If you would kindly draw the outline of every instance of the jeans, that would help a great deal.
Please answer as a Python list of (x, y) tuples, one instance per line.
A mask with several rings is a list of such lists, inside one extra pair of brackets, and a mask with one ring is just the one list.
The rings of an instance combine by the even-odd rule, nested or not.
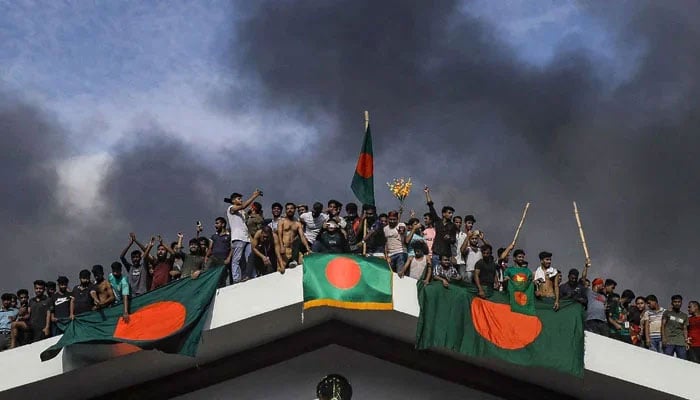
[(650, 340), (650, 344), (649, 349), (656, 352), (660, 353), (664, 352), (662, 350), (661, 338), (651, 338)]
[(240, 240), (234, 240), (231, 245), (232, 249), (232, 256), (231, 269), (232, 283), (237, 283), (241, 281), (242, 277), (253, 278), (256, 276), (254, 266), (248, 267), (246, 262), (249, 258), (251, 251), (251, 243)]
[(663, 353), (667, 355), (673, 356), (675, 352), (675, 357), (682, 359), (686, 359), (687, 357), (686, 347), (683, 345), (675, 345), (665, 344), (667, 345), (663, 345)]
[(438, 265), (440, 265), (440, 256), (435, 254), (433, 254), (431, 258), (432, 268), (434, 268)]
[(394, 272), (400, 272), (403, 268), (406, 262), (407, 258), (407, 253), (399, 253), (391, 256), (389, 261), (391, 268)]

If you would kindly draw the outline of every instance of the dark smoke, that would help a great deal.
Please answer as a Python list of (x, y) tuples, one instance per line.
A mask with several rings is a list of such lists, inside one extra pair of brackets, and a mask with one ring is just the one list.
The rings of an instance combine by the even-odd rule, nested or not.
[(0, 152), (4, 194), (0, 200), (1, 238), (7, 244), (4, 291), (28, 286), (34, 278), (53, 279), (59, 271), (75, 279), (78, 270), (98, 262), (106, 265), (117, 258), (130, 230), (143, 239), (160, 232), (170, 241), (178, 230), (192, 235), (195, 220), (202, 220), (210, 233), (214, 217), (224, 214), (223, 198), (235, 190), (245, 194), (262, 187), (266, 214), (272, 201), (314, 202), (337, 198), (344, 202), (354, 200), (348, 187), (361, 142), (363, 109), (371, 110), (375, 155), (375, 187), (380, 210), (398, 207), (383, 184), (395, 176), (412, 176), (417, 184), (405, 207), (423, 214), (422, 184), (431, 185), (437, 205), (452, 204), (461, 215), (473, 213), (494, 247), (509, 243), (525, 202), (533, 202), (519, 244), (526, 249), (532, 266), (540, 249), (552, 250), (557, 268), (580, 267), (583, 261), (570, 201), (578, 201), (594, 263), (592, 275), (616, 278), (620, 290), (631, 287), (638, 294), (657, 293), (664, 305), (675, 291), (696, 298), (699, 281), (691, 267), (695, 254), (694, 237), (700, 221), (695, 199), (700, 163), (692, 150), (698, 147), (698, 85), (700, 33), (694, 21), (698, 6), (685, 4), (637, 3), (584, 9), (611, 32), (620, 55), (639, 48), (639, 57), (627, 76), (611, 78), (612, 61), (579, 46), (580, 39), (562, 43), (552, 61), (542, 68), (522, 62), (492, 25), (460, 12), (460, 2), (350, 1), (238, 2), (226, 64), (242, 81), (225, 96), (213, 92), (212, 101), (218, 108), (250, 111), (259, 108), (274, 110), (321, 133), (301, 151), (285, 151), (286, 143), (270, 143), (271, 151), (255, 152), (253, 147), (227, 147), (204, 154), (156, 127), (144, 127), (112, 149), (113, 162), (100, 191), (107, 207), (93, 220), (76, 220), (56, 206), (57, 178), (54, 163), (72, 153), (65, 142), (66, 132), (49, 113), (7, 94), (0, 95), (0, 129), (6, 144)]
[[(258, 95), (270, 108), (283, 109), (312, 124), (320, 124), (322, 116), (335, 115), (339, 129), (327, 133), (310, 157), (319, 164), (328, 150), (334, 152), (332, 166), (351, 165), (360, 143), (358, 128), (362, 109), (372, 110), (378, 190), (382, 208), (394, 207), (384, 192), (383, 182), (395, 176), (413, 176), (417, 183), (434, 185), (437, 203), (450, 203), (463, 213), (473, 212), (496, 246), (508, 243), (525, 201), (533, 202), (521, 241), (534, 265), (538, 250), (550, 249), (561, 269), (582, 265), (582, 254), (572, 213), (571, 200), (578, 200), (595, 264), (592, 274), (618, 279), (620, 290), (629, 287), (641, 294), (655, 293), (667, 299), (673, 291), (696, 296), (699, 281), (690, 267), (694, 254), (693, 238), (698, 219), (693, 197), (700, 164), (690, 149), (697, 148), (697, 116), (698, 30), (685, 7), (649, 4), (610, 13), (591, 9), (591, 15), (606, 23), (621, 48), (639, 46), (645, 50), (632, 74), (620, 84), (605, 76), (610, 64), (583, 48), (562, 44), (553, 60), (543, 68), (523, 64), (492, 27), (459, 11), (460, 3), (339, 1), (333, 2), (239, 2), (237, 9), (247, 16), (235, 29), (236, 42), (231, 46), (231, 68), (259, 81), (262, 87)], [(338, 170), (331, 185), (344, 194), (348, 171)], [(409, 202), (422, 213), (420, 186)]]

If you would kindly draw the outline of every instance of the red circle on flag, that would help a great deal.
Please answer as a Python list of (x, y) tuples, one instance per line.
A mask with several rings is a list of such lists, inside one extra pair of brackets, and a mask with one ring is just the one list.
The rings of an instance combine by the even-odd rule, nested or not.
[(365, 153), (361, 153), (357, 163), (356, 172), (359, 175), (363, 178), (369, 178), (373, 176), (373, 158), (371, 154)]
[(166, 337), (181, 329), (185, 322), (186, 314), (186, 309), (184, 305), (175, 301), (160, 301), (143, 307), (130, 315), (128, 324), (120, 317), (113, 334), (114, 338), (139, 341), (156, 340)]
[(355, 260), (345, 257), (336, 257), (327, 264), (325, 272), (328, 282), (331, 283), (334, 287), (345, 290), (350, 289), (357, 285), (362, 275), (361, 268)]
[(476, 297), (472, 300), (470, 308), (472, 322), (475, 330), (485, 339), (500, 348), (510, 350), (515, 350), (523, 348), (534, 342), (540, 335), (542, 328), (542, 324), (538, 317), (511, 311), (510, 305), (506, 304), (496, 303)]

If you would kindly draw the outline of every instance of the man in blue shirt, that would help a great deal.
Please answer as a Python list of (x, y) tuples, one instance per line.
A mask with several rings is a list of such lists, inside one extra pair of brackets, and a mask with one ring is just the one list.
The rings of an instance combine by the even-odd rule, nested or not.
[(112, 272), (108, 277), (108, 280), (114, 293), (116, 303), (123, 302), (123, 318), (125, 322), (129, 322), (129, 307), (130, 287), (127, 278), (122, 275), (122, 264), (119, 262), (113, 262), (111, 266)]
[(2, 307), (0, 310), (0, 351), (4, 350), (10, 345), (11, 329), (11, 324), (15, 319), (19, 311), (15, 308), (11, 308), (12, 294), (8, 293), (4, 293), (1, 297), (2, 303)]

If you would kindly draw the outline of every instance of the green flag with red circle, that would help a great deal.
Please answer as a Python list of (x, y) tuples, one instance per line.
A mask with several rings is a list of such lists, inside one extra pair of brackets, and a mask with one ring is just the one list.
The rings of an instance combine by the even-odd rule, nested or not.
[(360, 153), (351, 185), (351, 189), (355, 195), (362, 204), (366, 204), (375, 205), (373, 174), (373, 152), (371, 132), (368, 123), (364, 138), (362, 148)]
[(130, 313), (128, 321), (123, 318), (123, 304), (118, 304), (99, 310), (77, 315), (74, 320), (58, 324), (65, 332), (58, 342), (41, 353), (42, 362), (59, 355), (61, 348), (80, 343), (108, 344), (125, 343), (134, 345), (144, 349), (153, 349), (195, 357), (200, 340), (207, 310), (216, 292), (221, 274), (225, 271), (222, 266), (201, 273), (197, 279), (183, 278), (148, 293), (135, 297), (130, 304)]
[(375, 257), (365, 257), (349, 254), (312, 254), (304, 258), (303, 273), (304, 309), (321, 306), (329, 306), (349, 309), (370, 310), (393, 310), (392, 291), (392, 285), (393, 275), (385, 260)]

